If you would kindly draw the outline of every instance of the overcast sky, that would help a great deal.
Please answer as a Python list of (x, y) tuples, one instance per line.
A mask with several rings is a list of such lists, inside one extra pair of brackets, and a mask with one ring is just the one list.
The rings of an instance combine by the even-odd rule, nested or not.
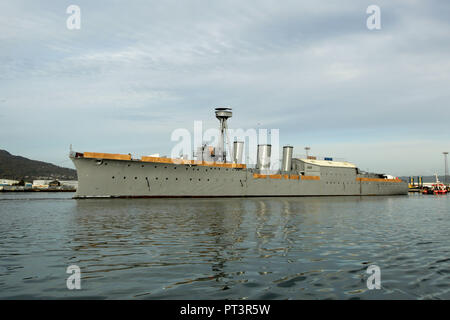
[[(193, 130), (193, 120), (205, 120), (204, 126), (218, 126), (212, 108), (220, 106), (233, 107), (233, 115), (228, 126), (235, 128), (279, 128), (281, 143), (294, 145), (296, 153), (302, 153), (304, 146), (310, 146), (312, 155), (342, 157), (364, 169), (397, 175), (427, 175), (444, 171), (443, 151), (450, 151), (450, 1), (391, 0), (387, 1), (284, 1), (190, 1), (106, 1), (92, 0), (50, 1), (0, 1), (0, 148), (15, 154), (60, 165), (73, 167), (67, 157), (70, 143), (77, 150), (145, 155), (153, 153), (169, 154), (175, 143), (170, 141), (171, 132), (179, 127)], [(373, 3), (381, 8), (381, 30), (370, 30), (366, 27), (367, 7)], [(81, 7), (81, 30), (68, 30), (66, 8), (72, 4)]]

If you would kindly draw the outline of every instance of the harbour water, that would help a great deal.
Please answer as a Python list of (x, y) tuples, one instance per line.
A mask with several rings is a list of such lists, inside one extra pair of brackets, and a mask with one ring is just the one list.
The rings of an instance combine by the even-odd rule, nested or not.
[[(0, 194), (0, 299), (450, 299), (450, 196), (429, 196), (417, 194), (386, 197), (337, 197), (190, 199), (108, 199), (72, 200), (73, 193)], [(81, 268), (81, 290), (68, 290), (66, 268), (75, 264)], [(381, 289), (369, 290), (366, 283), (369, 276), (366, 272), (369, 265), (377, 265), (381, 272)]]

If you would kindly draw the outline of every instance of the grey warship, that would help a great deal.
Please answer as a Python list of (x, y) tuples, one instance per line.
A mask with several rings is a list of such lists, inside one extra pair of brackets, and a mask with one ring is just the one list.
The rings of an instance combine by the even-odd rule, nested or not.
[(250, 168), (242, 162), (243, 141), (234, 141), (229, 159), (224, 147), (228, 120), (232, 115), (231, 108), (215, 108), (215, 114), (220, 123), (220, 138), (217, 147), (201, 148), (194, 161), (183, 158), (171, 158), (155, 156), (144, 156), (135, 160), (131, 155), (91, 152), (70, 152), (70, 157), (76, 168), (78, 176), (78, 187), (74, 198), (139, 198), (154, 197), (158, 198), (169, 197), (282, 197), (305, 196), (353, 196), (386, 195), (404, 195), (408, 193), (408, 186), (406, 182), (390, 175), (364, 172), (351, 163), (342, 161), (333, 161), (330, 157), (322, 160), (313, 157), (299, 158), (293, 157), (293, 146), (284, 146), (280, 169), (276, 172), (270, 171), (271, 145), (261, 144), (257, 146), (257, 162), (255, 168)]

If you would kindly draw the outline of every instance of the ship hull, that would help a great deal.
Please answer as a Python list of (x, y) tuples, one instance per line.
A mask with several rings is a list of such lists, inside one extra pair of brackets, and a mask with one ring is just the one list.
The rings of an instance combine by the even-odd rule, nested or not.
[(102, 160), (91, 158), (82, 158), (71, 157), (78, 172), (78, 187), (75, 198), (94, 198), (113, 197), (126, 198), (155, 197), (159, 198), (168, 197), (266, 197), (319, 196), (390, 195), (404, 195), (408, 193), (408, 184), (402, 181), (379, 181), (382, 179), (362, 179), (356, 170), (344, 168), (323, 168), (319, 175), (314, 177), (283, 175), (260, 175), (254, 169), (238, 168), (231, 168), (185, 164), (146, 162), (135, 160)]

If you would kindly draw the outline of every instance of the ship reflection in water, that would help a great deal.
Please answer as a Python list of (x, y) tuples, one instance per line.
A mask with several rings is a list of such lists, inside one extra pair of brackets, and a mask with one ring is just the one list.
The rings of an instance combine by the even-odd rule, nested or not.
[[(235, 299), (388, 299), (450, 298), (448, 275), (450, 261), (448, 257), (449, 199), (412, 195), (408, 197), (353, 197), (210, 199), (100, 199), (74, 200), (62, 195), (55, 199), (41, 195), (26, 199), (2, 199), (1, 233), (0, 298), (46, 298)], [(77, 264), (82, 272), (81, 290), (69, 291), (65, 286), (67, 266)], [(373, 264), (380, 266), (382, 290), (367, 290), (367, 267)]]

